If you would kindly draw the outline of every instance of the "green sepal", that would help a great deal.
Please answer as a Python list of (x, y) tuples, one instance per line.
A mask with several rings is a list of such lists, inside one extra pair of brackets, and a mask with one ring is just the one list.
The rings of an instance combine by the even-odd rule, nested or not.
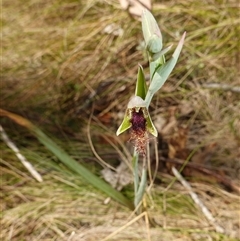
[(131, 128), (132, 124), (131, 125), (130, 118), (131, 118), (127, 112), (130, 110), (127, 109), (126, 113), (123, 120), (116, 133), (117, 137), (119, 135), (130, 128)]
[(136, 87), (135, 92), (135, 96), (139, 96), (140, 97), (144, 100), (146, 96), (147, 91), (147, 87), (145, 78), (142, 66), (139, 64), (137, 79)]
[(151, 119), (150, 115), (148, 115), (146, 119), (146, 123), (147, 131), (153, 135), (153, 136), (157, 137), (158, 135), (158, 133)]

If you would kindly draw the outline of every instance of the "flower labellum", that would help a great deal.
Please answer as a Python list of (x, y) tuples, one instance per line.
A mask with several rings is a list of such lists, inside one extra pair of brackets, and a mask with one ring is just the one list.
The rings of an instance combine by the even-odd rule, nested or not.
[(148, 132), (157, 137), (157, 131), (154, 125), (153, 124), (147, 109), (146, 106), (145, 102), (142, 98), (138, 96), (135, 96), (129, 101), (128, 105), (123, 122), (122, 123), (118, 129), (116, 134), (118, 135), (130, 128), (130, 140), (136, 148), (137, 152), (143, 155), (146, 155), (146, 145), (149, 141)]

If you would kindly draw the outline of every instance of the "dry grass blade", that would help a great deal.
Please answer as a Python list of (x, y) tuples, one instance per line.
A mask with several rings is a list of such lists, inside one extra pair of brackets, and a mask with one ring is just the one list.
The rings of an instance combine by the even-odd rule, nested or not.
[(35, 126), (29, 121), (22, 117), (4, 110), (0, 108), (0, 116), (5, 116), (10, 118), (16, 122), (17, 123), (25, 127), (31, 131), (45, 147), (49, 149), (53, 154), (69, 168), (80, 175), (87, 181), (97, 188), (105, 193), (111, 197), (115, 200), (133, 210), (133, 206), (131, 202), (122, 194), (113, 188), (108, 184), (98, 177), (92, 173), (86, 168), (80, 164), (78, 163), (72, 158), (62, 149), (56, 144), (48, 137), (38, 128)]
[[(112, 238), (117, 234), (124, 230), (127, 227), (131, 225), (136, 222), (143, 217), (147, 217), (147, 213), (145, 212), (142, 213), (136, 217), (134, 218), (126, 224), (121, 227), (117, 230), (111, 234), (107, 236), (107, 237), (102, 240), (102, 241), (106, 241), (111, 239)], [(149, 238), (148, 240), (150, 241)]]
[(176, 177), (188, 191), (194, 201), (201, 209), (203, 213), (206, 217), (215, 227), (217, 232), (221, 233), (225, 233), (224, 229), (217, 224), (214, 218), (210, 212), (209, 211), (196, 194), (197, 193), (194, 193), (190, 185), (182, 176), (177, 170), (175, 167), (172, 167), (172, 169), (173, 173)]
[(41, 176), (34, 168), (30, 162), (28, 162), (26, 158), (22, 155), (17, 147), (9, 138), (1, 125), (0, 126), (0, 130), (2, 138), (10, 149), (12, 149), (18, 158), (26, 168), (32, 175), (37, 181), (42, 182), (43, 180)]

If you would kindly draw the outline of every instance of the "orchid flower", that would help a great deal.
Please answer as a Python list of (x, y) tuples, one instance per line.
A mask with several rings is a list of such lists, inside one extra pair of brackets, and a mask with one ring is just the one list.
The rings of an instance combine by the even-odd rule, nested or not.
[(157, 138), (158, 133), (151, 119), (148, 108), (154, 95), (163, 85), (173, 69), (176, 63), (184, 43), (185, 33), (183, 35), (174, 53), (168, 62), (165, 62), (164, 54), (170, 50), (171, 46), (168, 47), (162, 50), (162, 35), (157, 23), (152, 14), (148, 10), (144, 10), (142, 16), (142, 28), (145, 44), (149, 59), (150, 67), (150, 84), (147, 88), (142, 66), (139, 65), (135, 94), (130, 100), (127, 107), (123, 121), (115, 134), (119, 135), (130, 128), (130, 140), (136, 148), (137, 152), (144, 155), (146, 154), (145, 147), (149, 140), (148, 133), (150, 133)]

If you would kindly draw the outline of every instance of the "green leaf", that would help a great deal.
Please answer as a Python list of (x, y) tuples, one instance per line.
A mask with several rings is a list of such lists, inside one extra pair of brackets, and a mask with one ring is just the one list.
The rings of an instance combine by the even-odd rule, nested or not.
[(98, 189), (102, 191), (106, 194), (111, 197), (118, 202), (128, 207), (132, 210), (134, 209), (132, 202), (126, 198), (123, 194), (113, 188), (107, 183), (97, 176), (90, 172), (87, 168), (80, 164), (71, 157), (61, 148), (45, 134), (28, 120), (20, 116), (4, 110), (0, 108), (0, 116), (6, 116), (10, 118), (19, 124), (29, 129), (47, 149), (51, 151), (57, 158), (71, 170), (76, 173), (80, 175), (88, 182)]
[(136, 87), (135, 92), (135, 96), (139, 96), (140, 97), (144, 100), (146, 96), (147, 91), (147, 87), (145, 78), (142, 66), (140, 65), (139, 64), (137, 79)]
[(165, 59), (163, 62), (164, 57), (164, 53), (165, 54), (171, 49), (172, 45), (168, 46), (168, 47), (164, 49), (159, 52), (156, 53), (152, 55), (150, 61), (154, 61), (161, 62), (161, 64), (165, 63)]
[(177, 47), (173, 54), (171, 59), (163, 65), (156, 70), (154, 74), (153, 78), (151, 82), (145, 99), (146, 105), (148, 108), (154, 95), (163, 85), (169, 76), (175, 66), (183, 46), (184, 41), (186, 33), (185, 31), (180, 41), (179, 42)]
[(165, 58), (164, 54), (168, 52), (171, 49), (172, 45), (169, 46), (158, 53), (155, 54), (151, 56), (149, 60), (150, 68), (150, 81), (151, 81), (155, 73), (155, 71), (165, 63)]
[(158, 53), (154, 54), (151, 59), (150, 61), (149, 59), (150, 64), (149, 62), (150, 68), (150, 83), (151, 81), (152, 80), (155, 73), (157, 69), (161, 67), (165, 62), (165, 58), (164, 54), (168, 52), (171, 49), (172, 45), (170, 45), (170, 46), (166, 48)]

